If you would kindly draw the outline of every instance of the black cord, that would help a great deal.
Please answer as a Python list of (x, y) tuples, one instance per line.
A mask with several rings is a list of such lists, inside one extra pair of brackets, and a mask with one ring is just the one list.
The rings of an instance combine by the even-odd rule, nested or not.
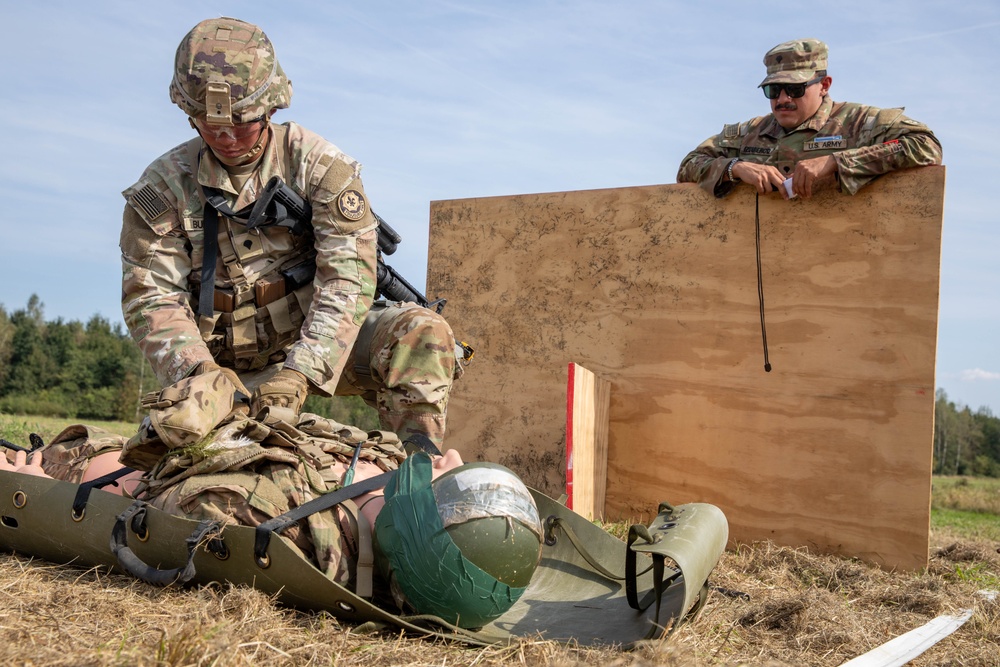
[(767, 373), (771, 371), (771, 364), (769, 363), (765, 321), (765, 314), (762, 278), (761, 249), (760, 223), (759, 210), (759, 193), (755, 197), (755, 221), (756, 243), (757, 280), (763, 348), (764, 360), (764, 369)]

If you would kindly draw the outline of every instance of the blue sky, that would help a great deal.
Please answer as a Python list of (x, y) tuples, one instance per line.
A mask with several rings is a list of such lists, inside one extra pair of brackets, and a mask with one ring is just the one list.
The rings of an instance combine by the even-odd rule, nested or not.
[(43, 300), (46, 317), (86, 320), (96, 314), (121, 322), (118, 241), (124, 190), (153, 158), (192, 136), (185, 117), (167, 98), (174, 49), (185, 32), (205, 17), (228, 15), (257, 23), (267, 31), (295, 88), (294, 104), (276, 120), (295, 120), (328, 138), (364, 164), (364, 183), (375, 208), (405, 239), (390, 263), (418, 286), (424, 286), (429, 203), (434, 200), (673, 183), (679, 161), (694, 146), (729, 123), (764, 114), (768, 104), (756, 86), (763, 75), (762, 54), (788, 38), (817, 37), (829, 43), (833, 99), (907, 109), (907, 114), (930, 125), (941, 141), (948, 170), (943, 244), (937, 382), (954, 401), (1000, 414), (1000, 230), (996, 212), (999, 168), (995, 113), (1000, 104), (995, 44), (1000, 43), (1000, 2), (840, 1), (835, 11), (805, 12), (800, 4), (760, 5), (733, 2), (447, 1), (393, 2), (207, 1), (54, 1), (27, 3), (0, 0), (0, 13), (10, 58), (0, 97), (8, 128), (0, 164), (0, 258), (0, 303), (9, 311), (23, 307), (33, 292)]

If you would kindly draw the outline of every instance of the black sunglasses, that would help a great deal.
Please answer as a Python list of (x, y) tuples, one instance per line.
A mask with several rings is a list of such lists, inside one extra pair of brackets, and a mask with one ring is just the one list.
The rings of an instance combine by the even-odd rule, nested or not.
[(818, 77), (805, 83), (789, 83), (767, 84), (762, 86), (765, 97), (770, 100), (777, 99), (783, 89), (790, 98), (800, 98), (804, 96), (807, 87), (822, 81), (822, 77)]

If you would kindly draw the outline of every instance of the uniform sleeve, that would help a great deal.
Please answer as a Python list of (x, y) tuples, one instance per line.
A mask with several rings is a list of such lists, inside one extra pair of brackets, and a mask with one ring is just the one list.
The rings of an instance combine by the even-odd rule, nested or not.
[(842, 190), (852, 195), (880, 175), (898, 169), (940, 164), (942, 160), (942, 151), (940, 143), (931, 130), (924, 124), (906, 117), (900, 109), (872, 109), (871, 130), (862, 130), (861, 146), (834, 154), (838, 170), (838, 176)]
[(696, 183), (705, 190), (716, 197), (725, 197), (732, 189), (735, 183), (728, 181), (723, 182), (723, 177), (730, 160), (739, 155), (739, 147), (721, 133), (704, 141), (681, 161), (677, 177), (677, 183), (689, 182)]
[(129, 202), (125, 206), (120, 243), (123, 272), (122, 311), (127, 328), (147, 359), (161, 384), (169, 385), (188, 375), (199, 362), (213, 359), (200, 334), (187, 289), (187, 279), (191, 269), (190, 249), (183, 235), (176, 211), (147, 183), (141, 182), (124, 193)]
[(359, 176), (357, 163), (338, 157), (327, 170), (309, 197), (312, 205), (317, 267), (311, 304), (302, 326), (300, 339), (293, 346), (284, 365), (303, 373), (322, 394), (333, 395), (361, 326), (373, 302), (376, 282), (376, 222)]

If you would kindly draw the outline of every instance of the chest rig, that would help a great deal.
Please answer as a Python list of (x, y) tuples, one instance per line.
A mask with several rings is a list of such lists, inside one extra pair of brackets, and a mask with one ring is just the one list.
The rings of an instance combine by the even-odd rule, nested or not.
[[(315, 254), (308, 202), (302, 201), (306, 211), (291, 210), (273, 197), (273, 179), (254, 202), (235, 212), (228, 203), (222, 191), (214, 187), (200, 186), (204, 204), (204, 241), (200, 283), (192, 292), (197, 301), (199, 329), (214, 358), (222, 364), (240, 370), (256, 370), (285, 359), (284, 349), (296, 340), (312, 299), (312, 283), (315, 272)], [(274, 147), (281, 173), (287, 173), (289, 164), (286, 129), (280, 126), (272, 126)], [(272, 233), (287, 233), (292, 242), (288, 249), (270, 255), (264, 243), (267, 229)], [(216, 273), (219, 259), (229, 283), (227, 287), (216, 287)], [(191, 163), (200, 164), (203, 146)]]

